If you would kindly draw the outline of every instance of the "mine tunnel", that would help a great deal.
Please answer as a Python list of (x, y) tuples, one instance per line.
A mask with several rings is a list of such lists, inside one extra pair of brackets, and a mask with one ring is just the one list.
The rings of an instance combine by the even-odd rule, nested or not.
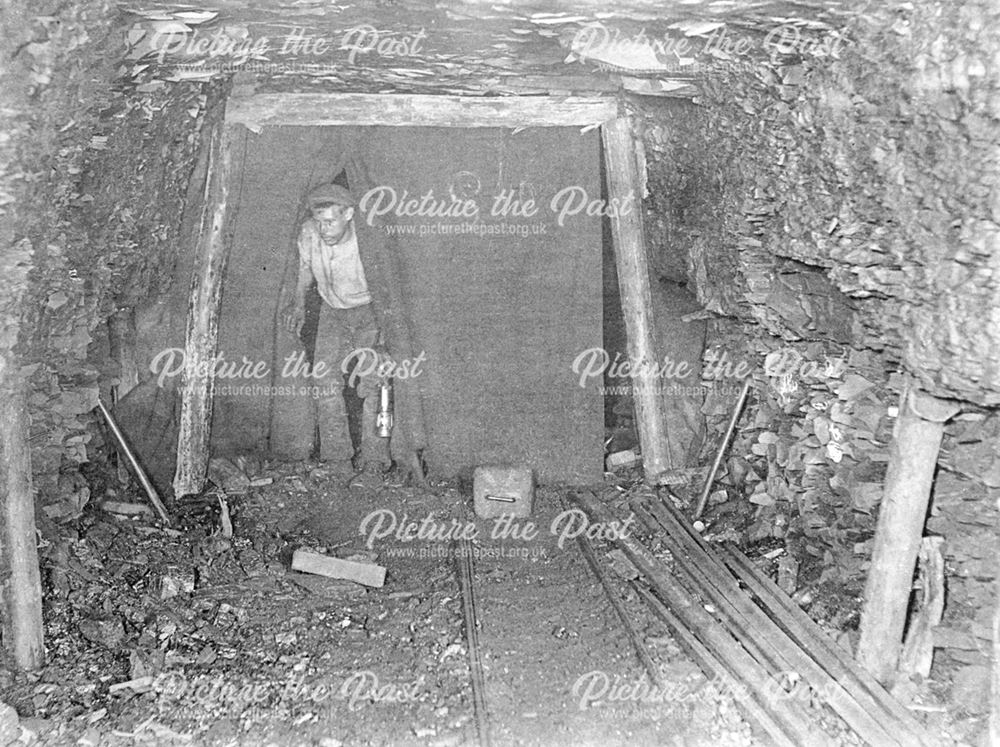
[(1000, 745), (998, 557), (1000, 354), (1000, 17), (986, 0), (885, 2), (478, 3), (470, 0), (184, 4), (167, 0), (28, 4), (3, 3), (0, 213), (4, 251), (0, 348), (0, 643), (0, 743), (52, 745)]

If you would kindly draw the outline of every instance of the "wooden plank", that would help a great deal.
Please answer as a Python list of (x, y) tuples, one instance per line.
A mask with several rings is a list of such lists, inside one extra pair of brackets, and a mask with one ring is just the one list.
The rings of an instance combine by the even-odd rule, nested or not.
[(686, 534), (689, 540), (704, 551), (703, 563), (714, 568), (725, 568), (758, 599), (781, 630), (806, 651), (828, 674), (842, 682), (848, 682), (853, 697), (871, 713), (887, 719), (893, 733), (899, 733), (912, 744), (928, 744), (922, 728), (913, 716), (865, 671), (858, 666), (802, 609), (769, 578), (763, 574), (733, 545), (710, 545), (687, 521), (669, 500), (661, 495), (660, 505), (663, 513), (673, 518), (676, 532)]
[[(832, 745), (833, 741), (808, 720), (804, 710), (782, 698), (768, 697), (768, 693), (777, 693), (780, 686), (758, 662), (754, 660), (720, 623), (674, 579), (664, 564), (635, 539), (625, 536), (614, 540), (645, 577), (658, 595), (689, 630), (709, 649), (724, 662), (730, 675), (744, 686), (758, 693), (760, 705), (768, 710), (774, 722), (781, 725), (781, 731), (770, 735), (777, 741), (784, 741), (790, 738), (793, 744)], [(593, 499), (578, 493), (570, 495), (592, 520), (606, 525), (610, 518), (608, 512)], [(712, 676), (713, 671), (706, 671), (706, 676)]]
[(793, 672), (820, 693), (822, 703), (834, 711), (869, 744), (903, 746), (909, 742), (901, 742), (887, 726), (883, 714), (867, 693), (859, 687), (850, 687), (827, 671), (738, 587), (732, 574), (725, 569), (715, 551), (693, 541), (680, 521), (668, 509), (665, 501), (659, 506), (650, 501), (646, 505), (650, 513), (637, 509), (640, 519), (655, 518), (663, 530), (661, 539), (671, 553), (678, 568), (693, 580), (696, 587), (728, 618), (727, 623), (747, 650), (768, 667), (772, 674)]
[(641, 195), (638, 191), (639, 180), (631, 119), (621, 118), (601, 128), (605, 152), (608, 196), (611, 204), (632, 205), (630, 210), (621, 209), (613, 211), (610, 219), (627, 339), (628, 356), (634, 367), (632, 382), (636, 421), (643, 459), (644, 474), (647, 482), (654, 484), (660, 475), (672, 468), (668, 446), (664, 403), (658, 388), (664, 384), (656, 376), (654, 364), (657, 360), (648, 263), (643, 229)]
[(3, 557), (2, 610), (0, 617), (4, 646), (10, 651), (17, 666), (30, 670), (39, 669), (44, 663), (41, 585), (37, 549), (35, 514), (28, 436), (27, 410), (22, 383), (13, 372), (18, 368), (13, 362), (0, 355), (0, 480), (0, 513), (2, 517), (0, 536)]
[(443, 95), (317, 94), (313, 93), (281, 94), (275, 93), (230, 98), (227, 105), (226, 122), (241, 124), (252, 130), (274, 125), (318, 126), (347, 126), (360, 125), (467, 127), (536, 127), (597, 125), (610, 121), (616, 116), (618, 104), (614, 98), (561, 96), (524, 96), (482, 97)]
[(691, 557), (690, 551), (678, 543), (669, 530), (664, 535), (664, 528), (656, 520), (647, 507), (637, 502), (633, 507), (640, 521), (655, 536), (659, 536), (665, 547), (671, 554), (675, 571), (674, 576), (695, 595), (711, 602), (734, 636), (752, 657), (763, 665), (771, 675), (778, 675), (796, 670), (791, 653), (787, 651), (783, 640), (767, 634), (759, 629), (760, 621), (753, 618), (752, 613), (748, 613), (747, 606), (753, 607), (752, 601), (741, 598), (741, 592), (730, 574), (721, 575), (700, 557)]
[(705, 673), (709, 673), (725, 687), (750, 720), (770, 735), (774, 744), (783, 747), (799, 747), (793, 735), (787, 734), (784, 726), (771, 715), (771, 713), (754, 698), (753, 691), (733, 676), (723, 662), (690, 631), (681, 620), (664, 605), (648, 590), (633, 581), (632, 586), (649, 607), (668, 627), (681, 646)]
[(231, 159), (229, 143), (231, 126), (218, 122), (213, 129), (206, 183), (202, 228), (192, 277), (185, 346), (185, 364), (181, 388), (181, 410), (179, 422), (177, 461), (173, 487), (175, 497), (201, 492), (207, 473), (214, 382), (214, 361), (217, 355), (218, 323), (222, 286), (229, 249), (225, 234)]
[(919, 608), (915, 612), (908, 626), (905, 641), (900, 658), (898, 670), (903, 676), (929, 678), (931, 671), (935, 639), (934, 630), (941, 623), (945, 604), (945, 563), (942, 551), (944, 536), (929, 536), (922, 539), (919, 553), (918, 570), (919, 583), (921, 591)]
[(873, 709), (880, 709), (893, 730), (913, 744), (928, 745), (933, 744), (913, 715), (897, 701), (867, 672), (859, 667), (824, 631), (769, 578), (763, 574), (733, 544), (722, 547), (722, 559), (756, 597), (766, 605), (778, 624), (795, 640), (810, 652), (831, 676), (844, 680), (852, 680), (869, 695), (856, 694), (860, 701), (871, 703)]
[(367, 586), (380, 588), (384, 585), (386, 569), (382, 566), (337, 558), (298, 549), (293, 554), (291, 566), (292, 570), (338, 579), (343, 579)]
[(111, 513), (133, 516), (138, 515), (153, 515), (153, 509), (146, 504), (115, 501), (105, 501), (100, 504), (100, 508), (105, 511)]

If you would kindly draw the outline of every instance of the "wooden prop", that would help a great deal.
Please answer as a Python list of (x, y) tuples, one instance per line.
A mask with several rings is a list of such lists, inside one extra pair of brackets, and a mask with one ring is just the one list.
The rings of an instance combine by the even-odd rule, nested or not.
[(29, 670), (39, 669), (44, 663), (45, 655), (43, 637), (41, 584), (36, 539), (35, 512), (25, 399), (21, 383), (10, 374), (11, 362), (0, 356), (0, 473), (0, 512), (2, 516), (2, 551), (5, 574), (2, 584), (2, 629), (4, 646), (10, 651), (17, 666)]
[(134, 309), (121, 309), (108, 318), (110, 357), (120, 365), (119, 382), (113, 389), (113, 395), (112, 404), (114, 404), (139, 384), (139, 365), (136, 354), (136, 326)]
[[(108, 319), (109, 345), (110, 358), (118, 362), (120, 369), (118, 384), (111, 388), (111, 402), (113, 406), (139, 384), (139, 366), (136, 355), (136, 330), (134, 309), (120, 309)], [(117, 464), (118, 481), (127, 485), (129, 472), (124, 460), (119, 460)]]
[(229, 125), (220, 122), (214, 127), (207, 174), (202, 227), (192, 279), (185, 348), (185, 365), (182, 382), (177, 462), (173, 486), (175, 498), (198, 493), (203, 488), (207, 472), (214, 383), (214, 362), (217, 352), (219, 314), (223, 279), (230, 245), (226, 238), (226, 216), (231, 166)]
[(629, 359), (637, 369), (633, 374), (633, 401), (646, 481), (654, 485), (660, 475), (672, 467), (667, 440), (666, 421), (663, 400), (658, 388), (663, 384), (656, 377), (653, 364), (657, 361), (648, 264), (641, 212), (641, 194), (637, 192), (639, 183), (631, 119), (620, 118), (604, 126), (602, 132), (605, 151), (608, 195), (622, 204), (631, 204), (631, 209), (618, 209), (610, 217), (623, 314), (626, 327)]
[(958, 412), (958, 406), (923, 393), (908, 383), (902, 394), (891, 446), (883, 496), (880, 505), (871, 565), (867, 578), (861, 620), (857, 659), (879, 682), (888, 683), (893, 679), (900, 654), (910, 594), (945, 422)]
[[(991, 680), (992, 698), (992, 704), (990, 719), (990, 735), (992, 747), (1000, 747), (1000, 577), (995, 582), (996, 590), (995, 597), (996, 609), (993, 620), (993, 671)], [(1000, 500), (997, 507), (1000, 508)]]

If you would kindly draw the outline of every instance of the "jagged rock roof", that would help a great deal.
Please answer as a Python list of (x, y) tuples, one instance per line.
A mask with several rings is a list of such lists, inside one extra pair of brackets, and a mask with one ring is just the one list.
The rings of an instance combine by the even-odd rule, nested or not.
[(231, 70), (249, 72), (265, 89), (496, 95), (628, 90), (652, 95), (695, 96), (699, 79), (729, 66), (742, 69), (769, 62), (788, 64), (803, 56), (836, 57), (845, 42), (845, 28), (859, 13), (858, 2), (795, 2), (772, 0), (676, 0), (672, 2), (633, 0), (624, 3), (582, 2), (384, 0), (380, 2), (329, 2), (325, 0), (271, 0), (248, 7), (243, 1), (224, 0), (206, 8), (178, 2), (125, 2), (121, 4), (129, 48), (124, 73), (142, 87), (157, 87), (163, 80), (203, 79)]

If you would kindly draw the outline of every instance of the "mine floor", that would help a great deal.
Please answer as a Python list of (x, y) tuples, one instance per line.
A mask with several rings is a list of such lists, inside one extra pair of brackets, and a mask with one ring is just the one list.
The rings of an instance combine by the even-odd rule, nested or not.
[[(621, 625), (573, 538), (560, 535), (578, 531), (564, 512), (564, 489), (539, 489), (532, 517), (507, 524), (474, 517), (467, 491), (455, 483), (412, 488), (390, 481), (351, 487), (320, 464), (262, 465), (246, 495), (225, 496), (234, 531), (226, 538), (217, 493), (178, 507), (178, 529), (164, 529), (147, 516), (127, 517), (89, 506), (77, 523), (76, 537), (43, 547), (49, 663), (38, 675), (7, 675), (5, 699), (21, 713), (21, 724), (44, 744), (139, 745), (185, 744), (208, 745), (456, 745), (477, 743), (477, 732), (454, 537), (474, 535), (472, 556), (488, 733), (493, 744), (554, 745), (609, 744), (752, 744), (749, 730), (726, 696), (715, 695), (698, 669), (682, 654), (665, 629), (623, 590), (623, 599), (665, 677), (678, 686), (669, 692), (651, 691)], [(387, 569), (384, 587), (376, 588), (289, 570), (294, 550), (377, 563)], [(627, 487), (610, 483), (602, 488), (610, 499), (626, 493)]]

